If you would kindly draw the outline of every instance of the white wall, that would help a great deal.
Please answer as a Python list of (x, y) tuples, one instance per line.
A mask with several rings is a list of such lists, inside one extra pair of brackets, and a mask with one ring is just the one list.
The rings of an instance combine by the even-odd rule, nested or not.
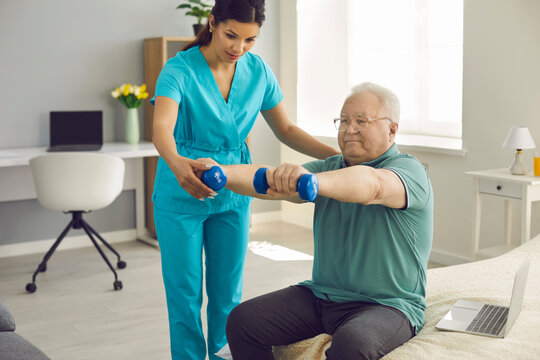
[[(470, 257), (473, 232), (473, 179), (463, 173), (467, 171), (509, 166), (513, 159), (513, 151), (502, 147), (505, 136), (512, 125), (520, 124), (528, 126), (535, 141), (540, 148), (540, 0), (465, 0), (464, 33), (463, 145), (469, 151), (465, 157), (421, 152), (410, 152), (427, 165), (435, 194), (433, 253), (440, 259), (449, 263)], [(483, 220), (481, 230), (481, 247), (503, 244), (503, 200), (485, 198), (483, 202)], [(311, 206), (283, 204), (283, 218), (306, 224), (311, 220)], [(533, 204), (531, 236), (540, 233), (540, 203)], [(301, 163), (310, 159), (282, 147), (282, 161)], [(517, 202), (514, 206), (513, 243), (519, 243), (520, 233), (520, 209)], [(526, 163), (532, 170), (532, 151), (524, 151)], [(294, 32), (294, 24), (282, 24), (282, 31)], [(284, 69), (282, 61), (282, 74), (291, 69)]]

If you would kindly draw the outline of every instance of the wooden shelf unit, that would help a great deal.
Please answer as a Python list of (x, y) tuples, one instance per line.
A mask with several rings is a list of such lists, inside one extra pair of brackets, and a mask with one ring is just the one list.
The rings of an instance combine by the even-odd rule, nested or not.
[[(144, 39), (144, 81), (147, 86), (147, 90), (149, 94), (144, 109), (144, 139), (148, 141), (152, 141), (153, 129), (153, 116), (154, 108), (150, 103), (150, 99), (155, 95), (155, 84), (160, 73), (167, 60), (175, 56), (177, 52), (194, 39), (194, 37), (160, 37)], [(146, 226), (151, 236), (156, 237), (156, 233), (153, 218), (153, 203), (151, 198), (153, 190), (158, 157), (145, 158), (145, 185), (146, 209)]]

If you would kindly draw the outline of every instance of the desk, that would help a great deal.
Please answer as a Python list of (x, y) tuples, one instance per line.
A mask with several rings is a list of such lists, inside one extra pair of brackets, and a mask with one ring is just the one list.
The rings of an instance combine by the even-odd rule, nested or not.
[[(136, 217), (135, 218), (137, 239), (157, 247), (157, 240), (149, 236), (145, 223), (145, 208), (144, 157), (160, 156), (151, 142), (142, 142), (138, 144), (116, 143), (105, 143), (100, 151), (96, 152), (112, 155), (126, 160), (126, 173), (123, 190), (135, 190)], [(15, 201), (33, 199), (37, 198), (29, 165), (29, 159), (46, 153), (46, 147), (35, 147), (31, 148), (0, 149), (0, 201)]]
[[(507, 168), (495, 169), (466, 172), (466, 174), (473, 176), (475, 181), (475, 196), (476, 202), (474, 215), (475, 219), (473, 242), (473, 255), (475, 260), (480, 252), (489, 257), (498, 255), (511, 249), (512, 200), (518, 200), (521, 204), (521, 245), (530, 239), (531, 213), (531, 206), (532, 202), (540, 200), (540, 177), (535, 177), (531, 175), (512, 175)], [(497, 247), (479, 250), (481, 214), (481, 196), (494, 196), (505, 200), (505, 244)]]

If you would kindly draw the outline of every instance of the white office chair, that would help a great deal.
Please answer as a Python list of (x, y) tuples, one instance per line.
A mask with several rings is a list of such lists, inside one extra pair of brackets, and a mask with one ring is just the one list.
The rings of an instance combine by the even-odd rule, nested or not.
[(122, 190), (124, 177), (125, 165), (122, 159), (105, 154), (81, 152), (67, 152), (46, 154), (30, 159), (30, 166), (33, 177), (38, 200), (42, 206), (53, 210), (57, 210), (72, 214), (72, 219), (46, 254), (33, 275), (32, 282), (26, 285), (26, 289), (30, 294), (36, 291), (35, 279), (39, 272), (45, 272), (47, 268), (47, 262), (71, 228), (83, 229), (114, 274), (115, 280), (113, 284), (115, 290), (121, 290), (122, 284), (118, 278), (115, 270), (93, 236), (94, 235), (110, 250), (118, 257), (117, 267), (121, 269), (126, 267), (126, 262), (122, 261), (118, 252), (99, 235), (83, 218), (83, 213), (103, 208), (112, 203)]

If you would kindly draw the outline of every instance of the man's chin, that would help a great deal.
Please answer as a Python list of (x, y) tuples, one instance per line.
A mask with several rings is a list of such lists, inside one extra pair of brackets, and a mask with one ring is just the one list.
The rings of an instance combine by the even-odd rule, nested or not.
[(342, 153), (344, 159), (348, 166), (354, 165), (358, 165), (362, 163), (367, 161), (365, 158), (365, 153), (360, 153), (346, 152), (346, 151)]

